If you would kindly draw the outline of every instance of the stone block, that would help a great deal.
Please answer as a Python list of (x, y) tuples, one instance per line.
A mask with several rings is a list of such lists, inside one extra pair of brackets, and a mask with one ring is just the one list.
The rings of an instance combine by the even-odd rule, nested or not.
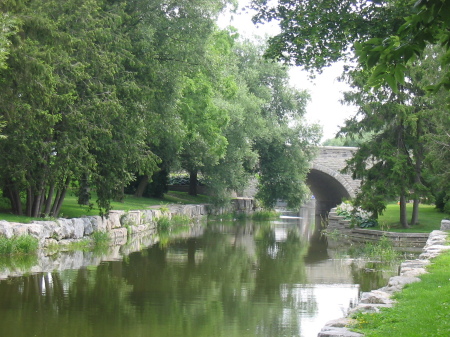
[(330, 327), (326, 326), (319, 332), (318, 337), (362, 337), (363, 335), (359, 333), (353, 332), (347, 329), (348, 328), (334, 327)]
[(4, 236), (9, 239), (10, 238), (14, 235), (14, 232), (13, 227), (9, 222), (5, 221), (0, 221), (0, 235)]
[(392, 304), (394, 301), (390, 298), (390, 294), (383, 291), (378, 290), (374, 290), (370, 292), (363, 292), (361, 296), (360, 303), (375, 304)]
[(84, 224), (84, 220), (80, 218), (71, 219), (73, 220), (74, 233), (74, 237), (75, 239), (79, 239), (83, 237), (84, 235), (85, 226)]
[(107, 218), (106, 216), (106, 220), (107, 226), (106, 224), (107, 230), (109, 230), (122, 227), (121, 226), (120, 218), (126, 213), (123, 211), (115, 211), (115, 210), (109, 212)]
[(441, 224), (440, 230), (443, 231), (449, 231), (450, 229), (450, 220), (443, 220), (442, 219)]
[(13, 233), (13, 235), (17, 236), (26, 235), (28, 234), (28, 225), (24, 224), (14, 224), (16, 225), (12, 225)]
[(84, 217), (82, 218), (83, 222), (83, 226), (84, 236), (89, 236), (94, 232), (94, 228), (92, 219), (89, 217)]
[(73, 221), (70, 219), (58, 219), (57, 224), (58, 224), (56, 228), (54, 230), (55, 235), (57, 238), (57, 240), (68, 239), (73, 239), (75, 236), (75, 229), (73, 226)]

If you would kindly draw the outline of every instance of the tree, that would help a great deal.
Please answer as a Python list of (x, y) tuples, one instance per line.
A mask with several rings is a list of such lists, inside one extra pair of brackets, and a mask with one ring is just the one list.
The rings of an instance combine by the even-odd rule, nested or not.
[(424, 88), (433, 80), (436, 73), (436, 55), (438, 51), (434, 49), (429, 51), (428, 57), (408, 68), (408, 81), (396, 92), (392, 91), (390, 87), (385, 85), (375, 90), (367, 90), (365, 85), (370, 74), (362, 69), (356, 69), (348, 72), (347, 77), (352, 83), (353, 91), (345, 93), (345, 100), (360, 107), (357, 115), (346, 122), (346, 126), (340, 130), (342, 134), (354, 136), (368, 131), (372, 133), (372, 137), (361, 144), (355, 155), (349, 162), (348, 167), (356, 177), (362, 178), (361, 192), (357, 197), (356, 202), (378, 214), (382, 212), (388, 199), (400, 197), (400, 219), (403, 226), (407, 227), (405, 200), (414, 200), (413, 212), (410, 224), (415, 225), (418, 221), (418, 209), (420, 198), (429, 196), (430, 186), (426, 163), (428, 140), (434, 137), (437, 125), (433, 122), (433, 116), (439, 116), (446, 110), (444, 100), (436, 96), (430, 97), (425, 94)]
[(269, 39), (269, 45), (266, 56), (304, 67), (310, 70), (319, 70), (344, 57), (351, 56), (351, 50), (354, 43), (391, 32), (395, 32), (400, 26), (407, 9), (403, 6), (408, 2), (403, 0), (395, 1), (369, 1), (353, 0), (335, 1), (331, 0), (319, 1), (297, 1), (281, 0), (275, 3), (265, 0), (253, 0), (250, 5), (259, 12), (253, 19), (254, 22), (277, 20), (281, 29), (281, 33)]
[(253, 138), (253, 147), (258, 155), (259, 192), (257, 196), (267, 208), (273, 207), (278, 198), (288, 202), (289, 207), (298, 207), (306, 195), (307, 188), (304, 183), (314, 151), (313, 147), (319, 143), (319, 131), (317, 126), (308, 126), (303, 123), (303, 117), (308, 96), (307, 92), (297, 90), (288, 84), (287, 68), (279, 64), (265, 60), (262, 56), (265, 45), (253, 45), (247, 42), (239, 46), (237, 53), (240, 59), (239, 66), (241, 76), (246, 81), (249, 91), (263, 102), (259, 114), (255, 119), (255, 123), (259, 123), (257, 131)]
[[(407, 12), (400, 27), (393, 32), (385, 33), (372, 39), (356, 44), (356, 50), (360, 64), (365, 65), (368, 69), (372, 69), (372, 74), (369, 82), (370, 86), (379, 86), (386, 82), (395, 92), (400, 84), (405, 84), (406, 66), (426, 53), (426, 47), (430, 45), (439, 44), (447, 50), (442, 55), (440, 59), (443, 66), (450, 64), (450, 33), (448, 29), (448, 13), (450, 9), (450, 0), (421, 0), (408, 3)], [(442, 78), (428, 87), (428, 90), (436, 92), (442, 85), (446, 90), (450, 90), (450, 72), (447, 70)]]
[(30, 1), (25, 4), (5, 3), (2, 10), (7, 11), (21, 22), (20, 33), (11, 37), (10, 54), (1, 87), (2, 103), (1, 110), (6, 122), (5, 133), (8, 137), (2, 144), (2, 167), (1, 171), (2, 187), (10, 199), (14, 212), (22, 214), (21, 195), (26, 194), (25, 214), (32, 216), (57, 215), (70, 182), (81, 182), (85, 176), (96, 189), (99, 206), (107, 210), (111, 199), (120, 194), (123, 185), (132, 179), (131, 170), (153, 171), (157, 160), (143, 141), (146, 134), (140, 109), (129, 105), (138, 90), (132, 74), (126, 71), (126, 65), (136, 59), (128, 50), (131, 37), (122, 24), (125, 17), (122, 4), (106, 1), (73, 1), (64, 2), (48, 1)]

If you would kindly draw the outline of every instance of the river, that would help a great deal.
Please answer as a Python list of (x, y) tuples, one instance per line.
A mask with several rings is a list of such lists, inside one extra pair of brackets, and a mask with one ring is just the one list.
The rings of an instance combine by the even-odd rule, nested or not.
[(128, 254), (117, 254), (112, 258), (105, 255), (98, 258), (101, 262), (79, 268), (37, 273), (30, 272), (22, 276), (9, 277), (0, 281), (0, 336), (27, 337), (31, 336), (60, 337), (90, 336), (101, 337), (129, 336), (138, 337), (182, 337), (285, 336), (314, 337), (328, 320), (341, 317), (358, 302), (359, 293), (384, 286), (389, 278), (396, 273), (396, 267), (376, 266), (349, 253), (346, 247), (330, 246), (317, 229), (319, 224), (310, 210), (303, 210), (300, 215), (287, 212), (275, 221), (266, 222), (244, 221), (212, 221), (198, 228), (190, 235), (164, 240)]

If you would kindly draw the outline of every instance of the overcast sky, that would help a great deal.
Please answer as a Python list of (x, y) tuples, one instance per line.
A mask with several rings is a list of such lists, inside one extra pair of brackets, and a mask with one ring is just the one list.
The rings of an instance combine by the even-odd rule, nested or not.
[[(311, 100), (307, 107), (307, 113), (305, 117), (308, 123), (317, 123), (321, 125), (323, 129), (323, 136), (322, 141), (335, 136), (340, 126), (344, 124), (344, 120), (355, 114), (356, 108), (340, 104), (339, 100), (342, 98), (342, 92), (346, 90), (347, 86), (343, 83), (338, 82), (336, 78), (341, 74), (343, 64), (336, 64), (328, 68), (324, 69), (323, 73), (319, 75), (313, 80), (309, 80), (307, 74), (299, 68), (292, 68), (290, 72), (291, 80), (291, 84), (298, 89), (305, 89), (311, 94)], [(218, 24), (222, 29), (230, 25), (236, 27), (239, 31), (240, 35), (250, 38), (255, 35), (262, 36), (273, 35), (279, 32), (279, 28), (276, 24), (262, 25), (255, 26), (251, 21), (252, 12), (244, 11), (240, 10), (238, 14), (229, 14), (220, 16)], [(239, 0), (240, 8), (244, 7), (248, 0)]]

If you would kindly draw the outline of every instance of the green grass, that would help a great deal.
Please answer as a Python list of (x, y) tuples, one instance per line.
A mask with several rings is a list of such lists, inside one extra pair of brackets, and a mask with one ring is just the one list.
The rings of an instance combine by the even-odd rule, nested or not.
[[(419, 224), (407, 229), (402, 228), (399, 219), (400, 216), (399, 205), (393, 203), (388, 205), (382, 216), (379, 216), (378, 222), (379, 226), (370, 228), (371, 229), (387, 230), (394, 232), (421, 232), (426, 233), (440, 228), (441, 220), (449, 216), (448, 214), (442, 213), (437, 210), (434, 205), (430, 205), (420, 204), (419, 211)], [(412, 210), (412, 204), (407, 204), (408, 217), (408, 221), (410, 221)]]
[(357, 314), (358, 324), (353, 328), (362, 333), (367, 337), (383, 337), (387, 336), (404, 337), (427, 337), (450, 336), (450, 281), (448, 267), (450, 264), (450, 252), (447, 252), (432, 260), (432, 264), (428, 269), (429, 273), (421, 276), (422, 281), (408, 285), (394, 297), (398, 302), (394, 307), (382, 310), (382, 312), (377, 314)]
[[(129, 195), (126, 195), (122, 203), (113, 201), (111, 204), (113, 210), (123, 210), (125, 211), (146, 209), (151, 206), (162, 205), (170, 203), (193, 204), (208, 203), (208, 197), (203, 195), (195, 197), (189, 195), (185, 192), (175, 192), (169, 191), (164, 198), (140, 198)], [(64, 201), (59, 218), (60, 217), (69, 218), (76, 218), (88, 215), (99, 215), (99, 210), (95, 206), (91, 209), (87, 206), (77, 204), (77, 197), (70, 193), (68, 193)], [(12, 215), (3, 202), (0, 206), (0, 220), (5, 220), (10, 222), (29, 223), (34, 220), (42, 220), (42, 218), (34, 218), (23, 216)], [(95, 196), (93, 196), (92, 201), (95, 201)]]

